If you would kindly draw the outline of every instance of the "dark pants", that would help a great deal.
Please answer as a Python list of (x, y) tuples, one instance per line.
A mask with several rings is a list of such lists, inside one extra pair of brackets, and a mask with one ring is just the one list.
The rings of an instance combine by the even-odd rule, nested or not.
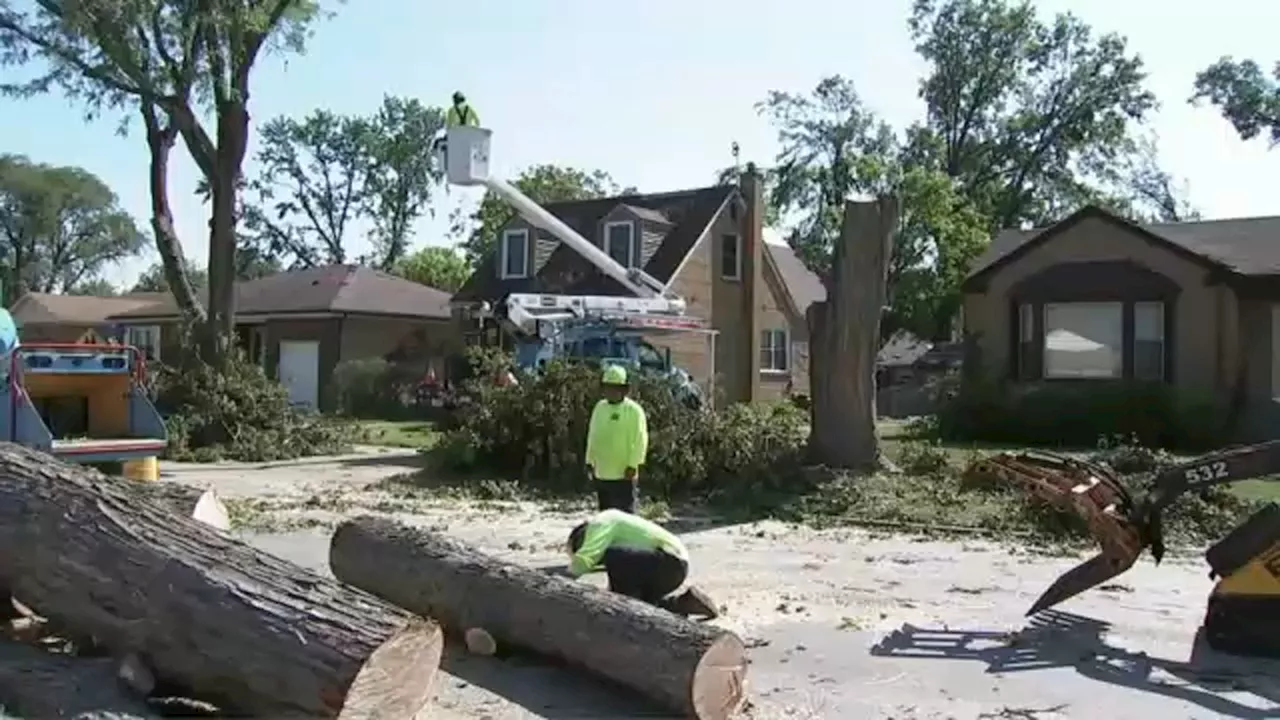
[(605, 480), (595, 479), (594, 483), (598, 502), (598, 509), (602, 511), (608, 509), (616, 509), (635, 515), (638, 501), (638, 485), (637, 481), (619, 480)]
[(688, 567), (687, 562), (661, 550), (646, 550), (614, 546), (605, 552), (603, 562), (608, 578), (610, 590), (661, 607), (663, 599), (670, 595), (682, 585), (687, 577)]

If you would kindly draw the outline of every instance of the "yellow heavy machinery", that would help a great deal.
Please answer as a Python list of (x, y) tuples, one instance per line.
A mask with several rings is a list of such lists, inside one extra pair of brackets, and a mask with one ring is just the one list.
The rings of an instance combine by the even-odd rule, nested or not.
[[(1108, 467), (1053, 454), (1032, 452), (998, 454), (977, 461), (970, 470), (978, 475), (990, 476), (1021, 487), (1055, 507), (1081, 516), (1101, 546), (1101, 553), (1061, 575), (1026, 612), (1032, 616), (1126, 572), (1148, 547), (1158, 564), (1165, 554), (1161, 513), (1183, 494), (1280, 472), (1280, 440), (1213, 453), (1160, 472), (1143, 494), (1134, 497)], [(1280, 505), (1271, 502), (1207, 550), (1205, 557), (1216, 583), (1209, 596), (1203, 627), (1205, 639), (1213, 649), (1234, 654), (1280, 657)]]

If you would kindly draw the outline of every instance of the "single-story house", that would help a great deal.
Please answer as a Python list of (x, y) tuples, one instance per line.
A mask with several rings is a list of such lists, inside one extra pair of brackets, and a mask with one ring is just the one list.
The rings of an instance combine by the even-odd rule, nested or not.
[[(446, 357), (460, 348), (456, 326), (451, 320), (448, 293), (372, 269), (349, 265), (337, 265), (288, 272), (236, 284), (236, 320), (238, 340), (249, 356), (281, 380), (296, 405), (325, 408), (330, 395), (326, 392), (333, 370), (340, 362), (399, 354), (412, 345), (413, 355), (442, 373)], [(71, 298), (59, 297), (52, 307), (78, 307), (84, 302), (111, 305), (106, 316), (98, 319), (99, 325), (146, 353), (150, 359), (161, 361), (181, 344), (178, 309), (170, 293), (162, 293), (148, 302), (119, 307), (120, 298), (77, 298), (75, 303), (63, 303)], [(52, 312), (40, 325), (57, 325), (60, 316)], [(65, 324), (83, 323), (84, 317), (69, 315)]]
[[(826, 296), (821, 283), (787, 247), (764, 242), (762, 189), (758, 174), (745, 172), (739, 185), (724, 185), (683, 191), (632, 195), (547, 204), (546, 209), (624, 265), (642, 268), (688, 301), (688, 313), (708, 321), (715, 339), (700, 334), (656, 335), (649, 339), (654, 347), (670, 349), (673, 361), (714, 392), (717, 404), (783, 397), (789, 390), (808, 392), (808, 345), (804, 313), (809, 304)], [(452, 300), (463, 328), (492, 335), (492, 328), (476, 321), (476, 310), (486, 303), (495, 304), (512, 292), (587, 295), (629, 295), (626, 290), (556, 238), (517, 216), (497, 231), (494, 254), (484, 260)]]
[(70, 295), (28, 292), (21, 296), (10, 308), (10, 312), (20, 331), (21, 339), (31, 342), (91, 342), (104, 341), (112, 336), (112, 324), (106, 319), (113, 314), (145, 307), (164, 300), (168, 293), (148, 292), (109, 297)]
[(1280, 216), (1175, 223), (1135, 224), (1099, 208), (1087, 207), (1048, 228), (1002, 231), (975, 264), (963, 285), (965, 331), (976, 343), (978, 362), (984, 372), (1019, 382), (1094, 382), (1122, 379), (1162, 382), (1202, 398), (1213, 398), (1239, 411), (1245, 433), (1274, 436), (1280, 417)]

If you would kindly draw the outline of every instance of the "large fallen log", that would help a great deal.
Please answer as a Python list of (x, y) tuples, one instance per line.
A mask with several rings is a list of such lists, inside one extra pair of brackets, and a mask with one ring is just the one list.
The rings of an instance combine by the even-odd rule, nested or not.
[(71, 718), (75, 720), (151, 720), (161, 716), (149, 708), (145, 701), (132, 695), (116, 678), (116, 664), (109, 658), (80, 658), (55, 654), (7, 640), (0, 640), (0, 704), (7, 713), (30, 718)]
[(134, 655), (161, 681), (221, 707), (256, 716), (287, 716), (411, 718), (428, 704), (442, 649), (440, 627), (368, 595), (257, 550), (197, 520), (176, 514), (133, 484), (65, 464), (34, 450), (0, 443), (0, 577), (18, 598), (57, 625), (89, 635), (119, 657)]
[(362, 516), (339, 525), (330, 543), (330, 565), (334, 576), (412, 611), (438, 619), (451, 633), (482, 629), (495, 640), (566, 661), (634, 689), (671, 710), (703, 720), (721, 720), (733, 714), (742, 703), (747, 662), (743, 643), (735, 634), (713, 626), (698, 624), (652, 606), (585, 584), (501, 561), (451, 538), (376, 517)]

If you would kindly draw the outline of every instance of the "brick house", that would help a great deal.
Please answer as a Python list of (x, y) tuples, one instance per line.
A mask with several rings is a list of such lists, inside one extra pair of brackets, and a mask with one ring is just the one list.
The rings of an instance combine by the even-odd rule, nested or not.
[[(708, 387), (714, 385), (717, 404), (782, 398), (790, 387), (799, 394), (808, 392), (808, 349), (804, 312), (811, 303), (825, 296), (821, 283), (787, 247), (764, 243), (762, 186), (759, 177), (749, 171), (738, 186), (724, 185), (677, 192), (634, 195), (549, 204), (545, 208), (624, 265), (642, 268), (688, 302), (688, 313), (706, 320), (717, 333), (713, 343), (704, 334), (666, 335), (650, 338), (655, 347), (670, 349), (673, 361)], [(517, 217), (499, 230), (495, 255), (483, 261), (453, 299), (453, 307), (464, 328), (476, 328), (473, 312), (481, 302), (495, 303), (513, 292), (588, 295), (624, 295), (628, 292), (550, 234)]]

